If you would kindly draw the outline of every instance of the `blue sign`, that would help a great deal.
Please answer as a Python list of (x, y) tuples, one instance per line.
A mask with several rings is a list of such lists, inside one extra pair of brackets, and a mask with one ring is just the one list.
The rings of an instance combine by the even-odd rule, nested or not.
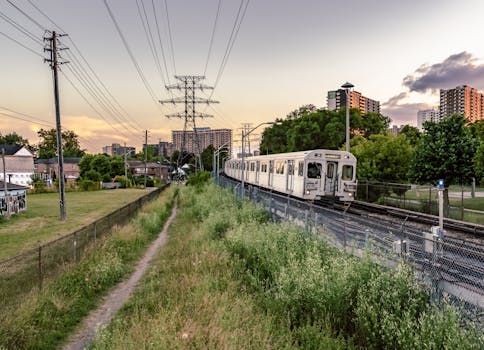
[(438, 182), (438, 188), (440, 189), (444, 189), (444, 180), (442, 179), (441, 178)]

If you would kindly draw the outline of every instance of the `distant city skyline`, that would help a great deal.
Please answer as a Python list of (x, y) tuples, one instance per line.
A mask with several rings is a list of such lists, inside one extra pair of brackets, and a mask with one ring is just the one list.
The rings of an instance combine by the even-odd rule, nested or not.
[[(44, 59), (42, 38), (46, 29), (69, 34), (60, 40), (68, 49), (61, 54), (69, 62), (61, 66), (60, 85), (62, 126), (79, 134), (82, 147), (93, 153), (100, 153), (103, 146), (115, 143), (132, 145), (139, 149), (144, 142), (144, 130), (150, 130), (149, 143), (171, 140), (171, 130), (183, 130), (183, 121), (163, 117), (180, 110), (182, 106), (160, 105), (155, 101), (172, 97), (163, 86), (174, 81), (173, 75), (206, 75), (205, 84), (215, 86), (215, 90), (202, 92), (201, 97), (220, 101), (219, 105), (201, 107), (199, 111), (215, 115), (199, 121), (196, 126), (233, 129), (235, 142), (237, 129), (244, 123), (258, 123), (285, 117), (289, 112), (307, 103), (325, 108), (327, 92), (339, 89), (347, 80), (355, 85), (355, 90), (381, 103), (381, 113), (390, 117), (395, 125), (416, 125), (417, 111), (439, 106), (439, 89), (449, 89), (466, 84), (482, 92), (484, 88), (484, 43), (481, 38), (484, 27), (481, 17), (484, 12), (484, 2), (477, 0), (466, 1), (444, 0), (393, 2), (373, 0), (364, 1), (350, 0), (342, 3), (313, 0), (220, 1), (168, 0), (164, 1), (92, 0), (79, 1), (29, 0), (10, 0), (18, 9), (4, 0), (0, 8), (0, 41), (2, 48), (0, 95), (0, 132), (4, 134), (14, 131), (37, 144), (36, 130), (55, 126), (51, 71)], [(92, 84), (86, 73), (96, 82)]]

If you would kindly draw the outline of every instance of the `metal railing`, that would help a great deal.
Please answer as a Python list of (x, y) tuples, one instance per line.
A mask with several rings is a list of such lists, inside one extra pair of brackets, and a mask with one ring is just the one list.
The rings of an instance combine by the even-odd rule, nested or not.
[(3, 305), (12, 305), (21, 300), (22, 295), (36, 290), (41, 290), (45, 281), (56, 276), (71, 265), (78, 263), (82, 259), (89, 247), (92, 247), (94, 242), (107, 233), (116, 225), (122, 225), (129, 221), (138, 210), (147, 202), (157, 197), (169, 185), (165, 185), (93, 222), (71, 233), (49, 242), (6, 259), (0, 260), (0, 299)]
[[(405, 220), (395, 221), (388, 221), (377, 215), (358, 216), (342, 211), (315, 205), (309, 202), (273, 193), (249, 186), (245, 191), (245, 197), (263, 206), (274, 220), (286, 220), (302, 227), (307, 231), (317, 235), (335, 247), (350, 254), (361, 257), (365, 255), (384, 266), (394, 268), (403, 260), (412, 266), (419, 281), (427, 288), (431, 301), (436, 302), (446, 299), (457, 305), (468, 318), (481, 324), (484, 320), (484, 245), (479, 241), (472, 241), (447, 237), (442, 238), (424, 229), (409, 226)], [(237, 197), (241, 198), (241, 188), (238, 182), (223, 177), (219, 179), (219, 186), (231, 189)]]

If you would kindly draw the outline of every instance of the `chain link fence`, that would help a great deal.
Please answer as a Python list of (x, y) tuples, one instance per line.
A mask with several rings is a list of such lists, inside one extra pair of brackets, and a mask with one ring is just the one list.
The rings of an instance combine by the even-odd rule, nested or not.
[(4, 305), (10, 305), (21, 301), (22, 295), (42, 289), (44, 282), (56, 276), (70, 266), (79, 262), (96, 240), (106, 234), (116, 225), (122, 225), (129, 221), (138, 210), (147, 202), (157, 197), (169, 185), (165, 185), (130, 203), (115, 211), (76, 231), (17, 255), (0, 261), (0, 299)]
[[(359, 180), (358, 182), (356, 199), (361, 201), (396, 207), (428, 214), (433, 215), (438, 215), (438, 189), (434, 186), (425, 185), (403, 184), (376, 182), (372, 182), (364, 180)], [(471, 200), (475, 199), (484, 201), (484, 188), (468, 186), (451, 186), (448, 191), (449, 202), (444, 209), (447, 218), (457, 220), (471, 222), (484, 225), (484, 211), (479, 209), (477, 205), (472, 205)]]
[[(448, 237), (441, 237), (429, 227), (425, 230), (408, 225), (406, 219), (384, 218), (380, 215), (370, 214), (354, 215), (343, 211), (316, 205), (312, 203), (262, 190), (249, 186), (245, 191), (245, 197), (263, 206), (270, 214), (272, 219), (290, 221), (302, 227), (307, 231), (317, 235), (335, 247), (348, 253), (359, 257), (368, 256), (377, 263), (389, 268), (395, 268), (402, 260), (411, 265), (417, 278), (427, 289), (432, 302), (448, 301), (459, 307), (468, 320), (477, 321), (481, 326), (484, 320), (484, 246), (481, 241), (473, 241)], [(237, 197), (241, 197), (241, 188), (239, 183), (223, 177), (219, 179), (219, 186), (231, 189)]]

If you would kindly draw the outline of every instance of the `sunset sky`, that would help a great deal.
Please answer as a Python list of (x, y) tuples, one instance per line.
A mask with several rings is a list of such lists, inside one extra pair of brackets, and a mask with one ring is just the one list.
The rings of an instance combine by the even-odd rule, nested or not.
[[(325, 108), (327, 91), (339, 88), (346, 81), (353, 83), (356, 91), (382, 103), (382, 114), (389, 116), (395, 124), (416, 124), (416, 110), (438, 105), (438, 89), (467, 84), (484, 91), (484, 0), (335, 1), (313, 0), (85, 0), (0, 0), (0, 132), (4, 134), (14, 131), (37, 144), (36, 130), (55, 125), (52, 73), (42, 57), (47, 57), (41, 44), (46, 29), (69, 34), (59, 40), (70, 49), (62, 51), (62, 56), (68, 63), (62, 65), (59, 77), (62, 121), (63, 128), (74, 130), (81, 138), (81, 146), (92, 153), (99, 153), (104, 145), (125, 142), (140, 149), (146, 128), (149, 132), (149, 143), (171, 140), (171, 129), (183, 130), (183, 121), (167, 119), (163, 115), (183, 111), (183, 106), (161, 105), (155, 101), (172, 97), (162, 82), (174, 83), (173, 75), (206, 75), (205, 85), (216, 85), (212, 98), (221, 102), (211, 107), (200, 106), (198, 111), (213, 114), (214, 118), (199, 120), (197, 126), (238, 129), (243, 122), (256, 124), (282, 117), (302, 105), (310, 103)], [(108, 89), (98, 99), (107, 100), (107, 111), (89, 92), (97, 88), (104, 90), (103, 85)], [(125, 46), (108, 11), (108, 7), (118, 24), (134, 60)], [(221, 65), (232, 33), (233, 42), (223, 71)], [(93, 85), (84, 74), (94, 77), (91, 67), (100, 80)], [(149, 46), (150, 31), (155, 45), (155, 58)], [(141, 21), (139, 12), (148, 19), (147, 23)], [(200, 97), (210, 97), (210, 91), (205, 91)], [(213, 31), (212, 51), (208, 55)], [(76, 89), (90, 102), (85, 102)], [(161, 51), (158, 27), (163, 47)]]

